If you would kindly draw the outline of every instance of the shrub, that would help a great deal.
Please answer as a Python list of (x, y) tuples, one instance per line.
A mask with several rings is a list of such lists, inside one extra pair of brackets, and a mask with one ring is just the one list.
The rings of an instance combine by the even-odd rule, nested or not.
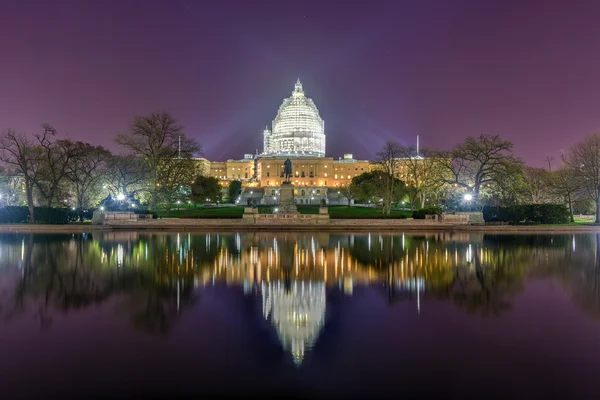
[(442, 211), (441, 207), (435, 206), (434, 207), (422, 208), (423, 209), (414, 210), (413, 213), (413, 218), (416, 219), (425, 219), (427, 215), (431, 215), (440, 214)]
[(15, 206), (8, 206), (0, 208), (0, 223), (24, 223), (28, 221), (29, 217), (29, 212), (27, 207)]
[[(82, 219), (92, 219), (93, 209), (77, 210), (73, 210), (69, 208), (59, 208), (35, 207), (34, 210), (36, 221), (36, 223), (45, 224), (66, 224), (78, 221), (82, 216)], [(30, 223), (28, 206), (7, 206), (0, 208), (0, 223)]]
[(561, 204), (525, 204), (503, 207), (487, 206), (483, 208), (483, 215), (486, 222), (508, 222), (514, 224), (554, 224), (567, 223), (569, 220), (569, 213), (566, 207)]
[(402, 214), (398, 215), (390, 214), (392, 215), (375, 214), (371, 215), (349, 214), (341, 214), (329, 214), (329, 219), (405, 219), (408, 217)]

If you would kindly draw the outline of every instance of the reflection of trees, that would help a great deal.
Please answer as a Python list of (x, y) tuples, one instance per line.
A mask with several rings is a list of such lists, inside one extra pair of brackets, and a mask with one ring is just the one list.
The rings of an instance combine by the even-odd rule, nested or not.
[(470, 312), (485, 315), (497, 315), (511, 309), (511, 300), (523, 287), (523, 279), (527, 261), (519, 258), (518, 252), (513, 249), (496, 249), (490, 250), (489, 261), (483, 263), (479, 252), (476, 248), (473, 252), (473, 265), (464, 265), (456, 269), (455, 278), (451, 285), (449, 294), (450, 298), (454, 303)]
[[(182, 250), (177, 248), (170, 237), (148, 237), (148, 243), (141, 240), (133, 243), (115, 241), (110, 243), (95, 241), (85, 235), (29, 235), (23, 238), (22, 263), (23, 273), (15, 288), (15, 299), (9, 317), (32, 308), (44, 327), (52, 322), (51, 312), (65, 312), (106, 301), (113, 295), (126, 294), (119, 298), (121, 308), (130, 314), (134, 326), (150, 331), (165, 332), (178, 313), (193, 302), (194, 271), (190, 267), (191, 249), (186, 249), (185, 259), (177, 257)], [(203, 246), (200, 257), (208, 258)], [(147, 255), (146, 249), (152, 253)]]
[(566, 245), (558, 249), (547, 259), (543, 269), (538, 272), (539, 275), (557, 279), (568, 292), (583, 311), (595, 318), (600, 318), (600, 234), (592, 235), (562, 235), (562, 240)]
[(354, 245), (349, 248), (350, 253), (365, 267), (373, 267), (380, 271), (385, 284), (386, 293), (390, 302), (411, 298), (421, 298), (420, 291), (425, 291), (424, 296), (440, 299), (447, 299), (470, 312), (486, 315), (496, 315), (510, 309), (512, 297), (522, 289), (525, 270), (532, 257), (531, 248), (526, 246), (506, 246), (484, 238), (481, 244), (450, 240), (433, 235), (371, 235), (354, 238)]
[(0, 235), (0, 271), (12, 270), (16, 284), (10, 296), (1, 293), (0, 310), (7, 319), (26, 312), (33, 313), (43, 326), (51, 325), (54, 312), (63, 313), (110, 301), (140, 329), (152, 332), (166, 332), (182, 312), (194, 303), (194, 287), (220, 280), (250, 288), (264, 281), (290, 282), (294, 280), (323, 281), (327, 287), (342, 287), (351, 294), (353, 284), (377, 284), (391, 303), (408, 299), (418, 302), (428, 298), (450, 301), (469, 312), (484, 315), (497, 315), (510, 309), (514, 297), (523, 289), (525, 276), (545, 276), (560, 279), (579, 304), (590, 313), (600, 316), (600, 263), (598, 235), (455, 235), (428, 233), (419, 235), (294, 233), (174, 234), (103, 232), (92, 235)]

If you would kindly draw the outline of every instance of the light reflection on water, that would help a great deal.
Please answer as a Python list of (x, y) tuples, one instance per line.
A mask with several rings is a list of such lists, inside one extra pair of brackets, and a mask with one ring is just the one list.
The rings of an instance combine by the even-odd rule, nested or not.
[[(600, 266), (598, 249), (599, 237), (595, 235), (500, 235), (440, 233), (390, 235), (381, 233), (356, 234), (316, 233), (175, 233), (102, 232), (82, 235), (34, 235), (12, 234), (0, 235), (0, 313), (3, 327), (17, 326), (22, 319), (34, 320), (36, 324), (21, 328), (29, 333), (34, 329), (52, 330), (55, 324), (62, 324), (69, 315), (100, 307), (116, 310), (105, 324), (127, 321), (133, 330), (149, 335), (169, 336), (193, 319), (211, 287), (224, 286), (230, 290), (240, 289), (249, 301), (260, 303), (260, 317), (267, 321), (287, 359), (297, 369), (309, 360), (327, 329), (329, 321), (359, 305), (350, 298), (364, 299), (371, 291), (393, 307), (403, 303), (417, 319), (430, 310), (432, 314), (446, 303), (474, 318), (503, 316), (511, 313), (531, 281), (546, 280), (557, 281), (569, 295), (570, 300), (586, 318), (595, 320), (600, 313)], [(380, 313), (382, 305), (374, 305), (370, 299), (373, 315)], [(371, 339), (376, 340), (378, 332), (373, 330)]]

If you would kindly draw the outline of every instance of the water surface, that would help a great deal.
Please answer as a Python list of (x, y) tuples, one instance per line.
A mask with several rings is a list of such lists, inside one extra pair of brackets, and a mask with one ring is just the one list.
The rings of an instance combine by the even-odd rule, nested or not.
[(225, 233), (219, 234), (105, 232), (73, 235), (0, 234), (0, 386), (4, 398), (206, 395), (293, 395), (297, 397), (375, 398), (435, 395), (446, 398), (528, 398), (546, 396), (570, 398), (599, 398), (597, 373), (600, 369), (600, 237), (593, 235), (497, 235), (458, 233), (397, 234), (279, 233)]

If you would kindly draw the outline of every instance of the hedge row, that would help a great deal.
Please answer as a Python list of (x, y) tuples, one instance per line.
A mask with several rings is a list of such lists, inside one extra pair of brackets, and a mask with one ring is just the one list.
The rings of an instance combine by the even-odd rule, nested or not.
[(440, 207), (430, 207), (428, 208), (424, 208), (416, 210), (414, 210), (412, 215), (413, 219), (425, 219), (427, 214), (428, 215), (432, 215), (439, 214), (443, 211)]
[(514, 224), (557, 224), (569, 222), (570, 218), (569, 212), (565, 206), (561, 204), (527, 204), (523, 205), (519, 205), (503, 207), (486, 206), (482, 209), (485, 222), (508, 222)]
[(378, 214), (369, 215), (351, 214), (329, 214), (329, 219), (405, 219), (408, 217), (405, 215), (396, 215), (392, 214), (388, 215)]
[[(87, 210), (83, 211), (79, 210), (74, 210), (67, 208), (34, 207), (34, 212), (36, 223), (47, 224), (66, 224), (78, 221), (81, 216), (83, 220), (92, 218), (93, 210)], [(0, 208), (0, 223), (30, 223), (28, 208), (24, 206), (8, 206)]]

